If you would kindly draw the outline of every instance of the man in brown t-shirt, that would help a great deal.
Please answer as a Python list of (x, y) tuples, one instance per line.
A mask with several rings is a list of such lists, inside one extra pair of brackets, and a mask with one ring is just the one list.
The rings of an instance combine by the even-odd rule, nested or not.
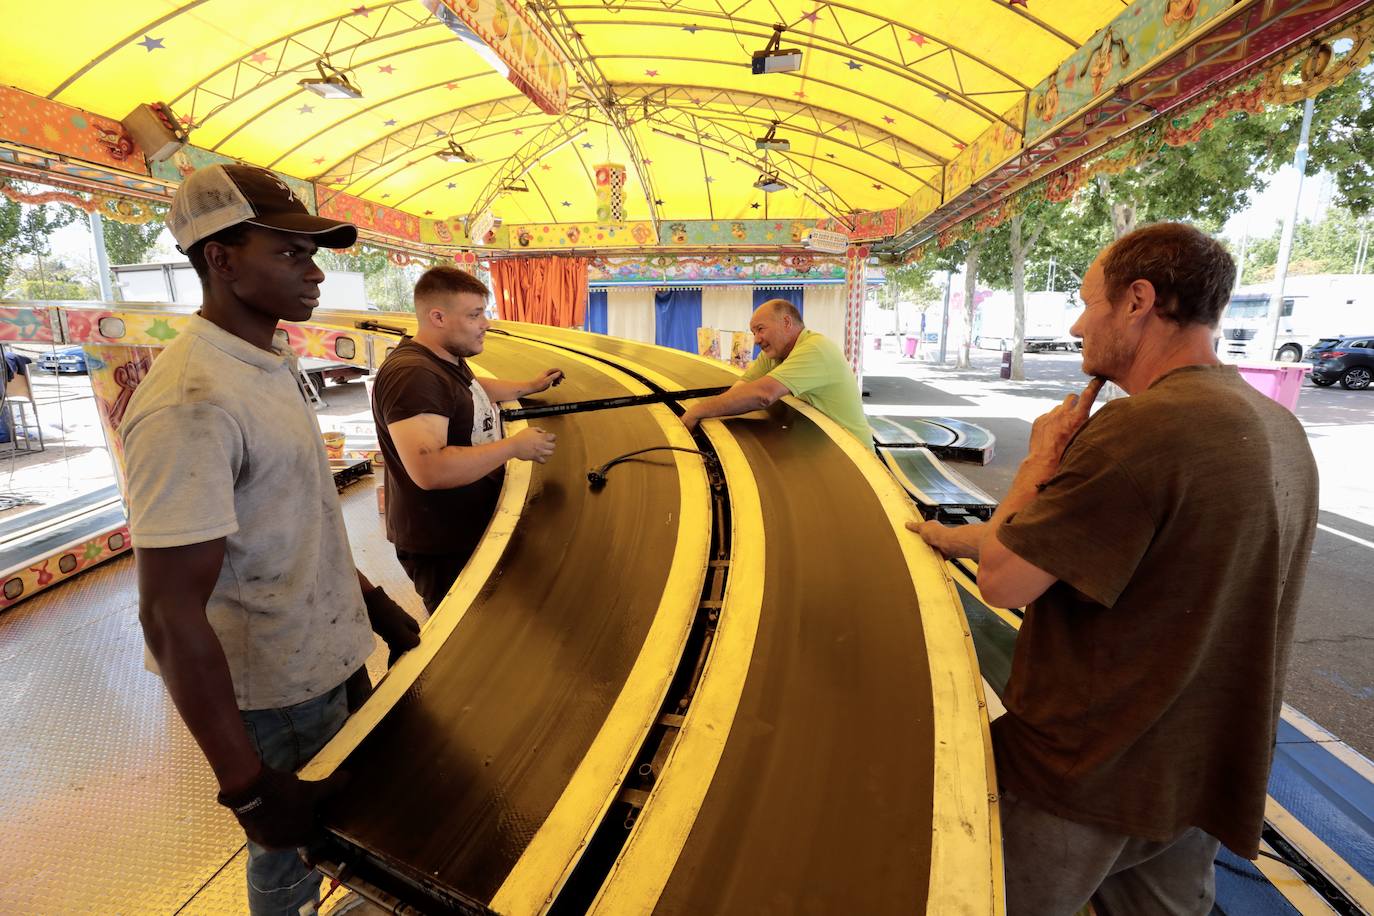
[[(944, 555), (978, 558), (980, 591), (997, 607), (1028, 606), (1004, 699), (1007, 713), (992, 725), (1001, 801), (1009, 913), (1048, 916), (1076, 912), (1092, 895), (1110, 913), (1209, 913), (1214, 898), (1213, 863), (1220, 842), (1241, 856), (1256, 858), (1294, 618), (1315, 530), (1318, 502), (1316, 467), (1302, 427), (1289, 411), (1262, 396), (1215, 356), (1213, 337), (1234, 280), (1235, 264), (1219, 244), (1190, 226), (1165, 223), (1142, 228), (1113, 243), (1088, 269), (1080, 291), (1086, 307), (1072, 332), (1083, 339), (1083, 369), (1094, 381), (1033, 424), (1029, 452), (1003, 502), (989, 524), (950, 529), (932, 522), (909, 525)], [(1111, 402), (1089, 419), (1089, 409), (1104, 379), (1116, 382), (1131, 396)]]
[(485, 313), (488, 289), (479, 279), (457, 268), (442, 266), (425, 271), (417, 283), (414, 295), (418, 331), (390, 353), (378, 372), (373, 392), (373, 409), (380, 449), (387, 469), (386, 525), (398, 557), (429, 612), (433, 614), (477, 545), (496, 507), (506, 461), (515, 459), (543, 462), (554, 453), (555, 436), (533, 426), (510, 438), (503, 438), (495, 403), (542, 391), (561, 380), (561, 370), (551, 369), (532, 381), (517, 382), (475, 377), (464, 358), (481, 353), (489, 323)]

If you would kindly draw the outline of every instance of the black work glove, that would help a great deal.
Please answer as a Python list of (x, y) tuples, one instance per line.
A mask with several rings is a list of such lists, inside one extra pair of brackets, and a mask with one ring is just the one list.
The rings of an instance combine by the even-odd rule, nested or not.
[(382, 638), (389, 650), (388, 667), (394, 664), (403, 653), (419, 645), (420, 623), (392, 600), (381, 587), (377, 587), (364, 596), (368, 617), (373, 631)]
[(269, 849), (289, 849), (307, 845), (319, 832), (318, 809), (323, 802), (343, 789), (349, 779), (347, 773), (339, 770), (321, 782), (300, 780), (295, 774), (279, 771), (264, 765), (255, 779), (247, 788), (232, 795), (219, 794), (218, 801), (233, 812), (249, 839)]

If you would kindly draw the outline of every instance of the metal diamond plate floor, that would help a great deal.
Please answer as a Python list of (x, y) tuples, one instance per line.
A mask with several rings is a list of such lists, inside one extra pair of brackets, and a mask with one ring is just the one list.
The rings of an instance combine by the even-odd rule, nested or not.
[[(0, 914), (245, 914), (243, 835), (229, 814), (216, 803), (214, 778), (158, 679), (144, 669), (133, 559), (127, 555), (88, 572), (0, 615), (0, 824)], [(357, 565), (420, 620), (424, 613), (383, 534), (371, 478), (341, 493)], [(385, 668), (384, 649), (368, 660), (375, 680)]]

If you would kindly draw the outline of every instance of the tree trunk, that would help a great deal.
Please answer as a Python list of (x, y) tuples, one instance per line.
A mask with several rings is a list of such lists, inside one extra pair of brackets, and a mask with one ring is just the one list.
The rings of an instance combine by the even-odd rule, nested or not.
[(1025, 296), (1025, 265), (1026, 249), (1023, 245), (1023, 214), (1018, 214), (1010, 221), (1010, 245), (1014, 309), (1013, 345), (1012, 349), (1011, 380), (1024, 380), (1025, 323), (1026, 319)]
[(1116, 201), (1113, 197), (1110, 180), (1105, 176), (1099, 174), (1096, 178), (1099, 189), (1110, 204), (1114, 235), (1118, 239), (1134, 230), (1137, 222), (1137, 206), (1133, 203)]
[(964, 333), (956, 368), (971, 369), (971, 347), (974, 325), (978, 268), (985, 240), (980, 237), (978, 241), (971, 243), (965, 261), (965, 322)]

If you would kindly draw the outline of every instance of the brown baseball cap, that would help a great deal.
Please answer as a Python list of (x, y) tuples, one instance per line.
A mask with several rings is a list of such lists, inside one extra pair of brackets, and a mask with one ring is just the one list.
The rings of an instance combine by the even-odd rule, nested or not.
[(352, 224), (312, 214), (279, 176), (260, 167), (238, 164), (215, 164), (196, 170), (181, 183), (173, 199), (166, 221), (179, 249), (184, 253), (194, 244), (224, 229), (242, 223), (288, 232), (313, 236), (320, 247), (347, 248), (356, 242), (358, 229)]

